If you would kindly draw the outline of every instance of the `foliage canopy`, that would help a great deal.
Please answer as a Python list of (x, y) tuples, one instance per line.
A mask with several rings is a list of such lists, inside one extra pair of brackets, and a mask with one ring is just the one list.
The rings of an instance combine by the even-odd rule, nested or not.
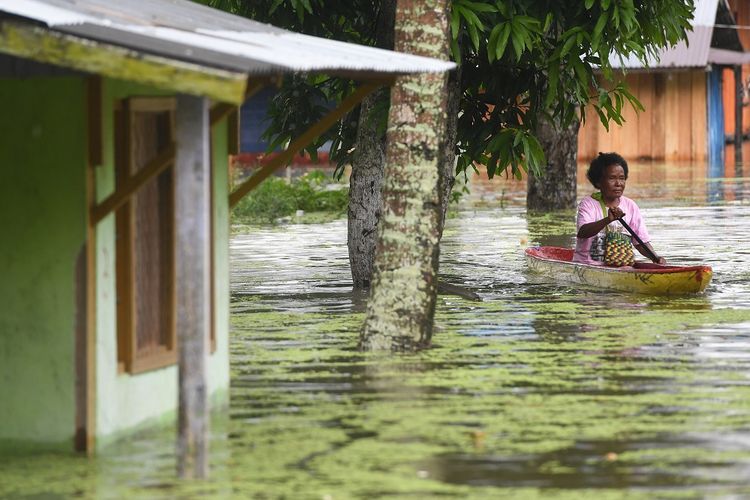
[[(685, 38), (694, 6), (692, 0), (453, 0), (451, 14), (452, 56), (461, 66), (461, 93), (457, 143), (458, 173), (484, 164), (490, 177), (506, 171), (519, 178), (524, 168), (538, 169), (544, 163), (544, 153), (533, 132), (541, 115), (546, 114), (566, 124), (575, 119), (585, 120), (584, 106), (590, 103), (604, 125), (623, 122), (622, 109), (628, 104), (639, 110), (644, 109), (611, 66), (614, 60), (634, 56), (645, 63), (648, 55), (656, 56), (659, 48), (672, 45)], [(374, 0), (209, 0), (212, 6), (299, 32), (361, 44), (373, 45), (380, 3)], [(274, 146), (284, 143), (318, 119), (326, 110), (325, 102), (338, 101), (351, 90), (355, 82), (334, 78), (296, 76), (285, 81), (271, 108), (272, 121), (266, 133)], [(339, 126), (329, 131), (306, 149), (314, 157), (318, 146), (332, 140), (331, 156), (341, 165), (349, 162), (355, 137), (357, 113), (351, 113)], [(384, 122), (387, 114), (384, 110), (377, 118)]]

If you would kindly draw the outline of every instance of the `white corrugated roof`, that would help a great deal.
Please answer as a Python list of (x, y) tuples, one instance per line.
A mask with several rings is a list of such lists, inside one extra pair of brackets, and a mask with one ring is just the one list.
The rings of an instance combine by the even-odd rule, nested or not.
[[(658, 59), (654, 57), (648, 57), (648, 68), (672, 68), (705, 67), (709, 62), (709, 52), (713, 31), (713, 26), (694, 26), (693, 31), (687, 32), (687, 42), (681, 41), (673, 47), (660, 50)], [(617, 56), (611, 56), (611, 63), (614, 68), (636, 69), (646, 67), (634, 55), (623, 59), (622, 64)]]
[[(649, 56), (647, 67), (652, 69), (685, 68), (698, 68), (705, 67), (710, 64), (741, 64), (745, 57), (745, 53), (736, 51), (711, 49), (711, 45), (718, 9), (721, 2), (723, 8), (730, 10), (726, 0), (697, 0), (691, 22), (692, 30), (687, 35), (687, 42), (681, 41), (673, 47), (660, 50), (658, 59)], [(626, 58), (621, 62), (618, 56), (612, 56), (610, 62), (614, 68), (639, 69), (646, 67), (635, 57)]]
[[(708, 26), (712, 27), (715, 23), (718, 5), (720, 0), (695, 0), (695, 9), (693, 14), (693, 18), (691, 22), (691, 26)], [(722, 2), (726, 3), (726, 0), (721, 0)]]
[(388, 74), (448, 71), (456, 66), (451, 62), (298, 34), (236, 16), (185, 0), (0, 0), (0, 11), (47, 25), (50, 29), (134, 49), (142, 52), (175, 58), (196, 64), (252, 74), (262, 74), (297, 71), (310, 72), (338, 71)]

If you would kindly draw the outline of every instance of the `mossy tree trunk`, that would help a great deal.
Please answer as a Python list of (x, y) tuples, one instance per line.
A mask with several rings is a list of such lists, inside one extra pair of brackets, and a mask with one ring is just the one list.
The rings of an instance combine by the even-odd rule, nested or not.
[[(361, 104), (355, 151), (353, 156), (350, 183), (348, 211), (348, 251), (354, 288), (369, 288), (372, 275), (377, 237), (377, 228), (381, 216), (382, 194), (386, 147), (385, 133), (379, 129), (378, 110), (388, 106), (389, 88), (383, 88), (369, 95)], [(396, 0), (382, 0), (376, 32), (376, 45), (381, 48), (392, 49), (393, 45)]]
[[(381, 220), (378, 227), (378, 236), (371, 292), (361, 336), (361, 347), (367, 350), (410, 350), (430, 344), (436, 300), (443, 179), (440, 167), (444, 149), (443, 143), (446, 124), (447, 78), (446, 74), (422, 74), (399, 78), (392, 88), (387, 135), (386, 161)], [(395, 48), (400, 51), (448, 60), (448, 16), (447, 0), (399, 0), (396, 15)]]
[(458, 131), (458, 116), (462, 91), (461, 81), (462, 73), (460, 66), (448, 74), (447, 83), (446, 123), (441, 155), (439, 159), (439, 167), (441, 174), (441, 200), (440, 237), (442, 237), (448, 206), (450, 202), (452, 189), (455, 183), (456, 147)]
[(528, 176), (527, 191), (527, 210), (532, 211), (544, 211), (574, 208), (576, 204), (577, 149), (579, 122), (574, 119), (569, 126), (563, 127), (557, 120), (551, 121), (545, 118), (541, 118), (537, 127), (536, 134), (543, 148), (546, 158), (546, 166), (542, 176), (537, 177), (530, 172)]

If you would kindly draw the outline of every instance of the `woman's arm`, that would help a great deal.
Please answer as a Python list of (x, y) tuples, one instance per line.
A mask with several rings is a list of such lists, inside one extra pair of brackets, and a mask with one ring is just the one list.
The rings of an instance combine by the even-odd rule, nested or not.
[(608, 210), (608, 216), (599, 220), (583, 225), (578, 229), (577, 237), (583, 239), (592, 237), (597, 234), (610, 223), (619, 218), (624, 216), (626, 214), (618, 207), (614, 207), (609, 209)]
[(657, 262), (656, 260), (655, 263), (663, 265), (667, 263), (665, 258), (657, 255), (650, 243), (651, 242), (647, 242), (643, 245), (636, 245), (635, 247), (644, 257), (650, 258), (648, 253), (644, 246), (648, 248), (657, 258)]

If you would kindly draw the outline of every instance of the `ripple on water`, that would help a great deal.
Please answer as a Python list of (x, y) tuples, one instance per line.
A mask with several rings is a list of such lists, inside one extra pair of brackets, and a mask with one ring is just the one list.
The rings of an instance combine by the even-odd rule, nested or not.
[(748, 182), (689, 180), (657, 165), (652, 173), (674, 181), (629, 186), (629, 193), (642, 204), (656, 248), (672, 262), (712, 264), (716, 275), (705, 294), (694, 297), (647, 297), (580, 288), (527, 274), (521, 250), (528, 244), (572, 245), (573, 213), (531, 215), (518, 205), (524, 194), (509, 188), (472, 194), (483, 198), (484, 208), (462, 210), (448, 222), (441, 250), (441, 273), (445, 278), (478, 291), (485, 301), (477, 303), (450, 296), (439, 296), (433, 348), (417, 354), (384, 357), (355, 351), (366, 297), (351, 290), (344, 220), (316, 226), (292, 225), (235, 235), (231, 244), (232, 273), (231, 406), (213, 417), (212, 479), (184, 484), (174, 480), (173, 428), (148, 430), (114, 446), (94, 461), (55, 456), (32, 456), (0, 466), (0, 498), (46, 497), (123, 498), (229, 498), (510, 497), (658, 497), (749, 496), (750, 461), (750, 243)]
[[(422, 353), (383, 360), (353, 351), (364, 303), (349, 294), (344, 222), (333, 223), (318, 232), (298, 236), (294, 226), (283, 239), (276, 230), (237, 237), (232, 254), (235, 261), (257, 260), (252, 276), (242, 276), (238, 285), (258, 295), (253, 308), (272, 304), (278, 318), (291, 321), (282, 337), (298, 337), (301, 344), (272, 345), (272, 335), (255, 342), (251, 333), (234, 340), (233, 353), (255, 361), (252, 379), (237, 378), (232, 397), (243, 401), (235, 411), (242, 416), (255, 400), (273, 400), (244, 436), (249, 442), (263, 429), (280, 427), (279, 413), (296, 401), (294, 419), (285, 416), (283, 425), (304, 426), (316, 437), (320, 428), (346, 430), (345, 435), (324, 444), (312, 459), (303, 459), (309, 480), (346, 494), (386, 493), (485, 495), (490, 487), (532, 496), (542, 491), (567, 491), (579, 497), (592, 487), (601, 492), (715, 494), (744, 492), (750, 454), (743, 445), (728, 446), (727, 434), (747, 439), (750, 422), (749, 286), (739, 271), (748, 265), (747, 241), (750, 233), (742, 222), (749, 207), (645, 207), (655, 246), (673, 262), (712, 264), (715, 280), (703, 296), (678, 298), (641, 296), (581, 289), (527, 274), (521, 250), (528, 244), (571, 245), (572, 213), (534, 216), (517, 207), (464, 211), (449, 221), (441, 248), (442, 277), (479, 291), (485, 301), (476, 304), (445, 295), (439, 298), (433, 349)], [(283, 270), (256, 250), (276, 246), (287, 240), (304, 239), (305, 245), (286, 252)], [(235, 316), (235, 329), (255, 323), (264, 332), (249, 308)], [(280, 435), (270, 454), (283, 454), (294, 443)], [(313, 276), (317, 259), (328, 259), (326, 277)], [(313, 311), (327, 320), (311, 320)], [(328, 321), (326, 333), (318, 331)]]

